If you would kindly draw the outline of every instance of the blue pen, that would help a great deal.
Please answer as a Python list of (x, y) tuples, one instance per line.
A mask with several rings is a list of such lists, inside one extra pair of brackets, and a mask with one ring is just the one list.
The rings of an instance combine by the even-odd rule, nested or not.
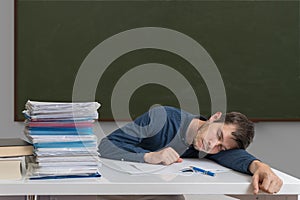
[(190, 166), (194, 171), (200, 172), (206, 175), (212, 176), (216, 176), (214, 175), (216, 174), (210, 171), (205, 170), (198, 167)]

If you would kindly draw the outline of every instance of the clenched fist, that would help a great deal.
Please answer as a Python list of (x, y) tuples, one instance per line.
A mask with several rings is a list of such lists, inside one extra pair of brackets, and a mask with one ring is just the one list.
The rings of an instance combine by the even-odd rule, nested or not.
[(144, 161), (147, 163), (154, 164), (158, 164), (169, 165), (173, 163), (178, 161), (180, 156), (179, 155), (173, 148), (169, 147), (168, 147), (156, 152), (150, 152), (145, 154), (144, 157)]

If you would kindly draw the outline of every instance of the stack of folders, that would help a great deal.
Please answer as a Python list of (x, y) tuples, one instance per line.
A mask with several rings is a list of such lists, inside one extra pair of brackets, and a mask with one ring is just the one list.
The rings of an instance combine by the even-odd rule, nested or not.
[(97, 110), (100, 106), (100, 104), (96, 102), (68, 103), (43, 102), (31, 101), (27, 101), (25, 106), (26, 110), (23, 111), (26, 118), (24, 131), (27, 138), (32, 142), (34, 149), (35, 160), (28, 172), (31, 172), (28, 175), (30, 179), (48, 179), (71, 178), (94, 177), (100, 177), (99, 168), (99, 156), (97, 150), (97, 138), (93, 130), (93, 126), (96, 119), (98, 119), (98, 114)]

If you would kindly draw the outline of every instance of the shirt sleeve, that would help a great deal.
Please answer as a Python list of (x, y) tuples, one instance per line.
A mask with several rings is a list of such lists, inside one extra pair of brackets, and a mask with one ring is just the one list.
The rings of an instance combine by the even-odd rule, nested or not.
[(133, 122), (129, 123), (123, 127), (116, 130), (106, 137), (102, 139), (98, 147), (99, 152), (101, 157), (119, 160), (138, 162), (144, 162), (144, 154), (151, 151), (139, 147), (141, 142), (143, 138), (148, 137), (157, 132), (158, 128), (155, 124), (159, 124), (159, 117), (161, 113), (159, 109), (153, 109), (145, 113), (139, 117)]
[(249, 167), (253, 160), (259, 160), (252, 155), (250, 154), (245, 150), (243, 149), (232, 149), (230, 150), (222, 151), (216, 154), (209, 154), (205, 157), (216, 162), (224, 166), (240, 172), (252, 175), (253, 174), (249, 171)]
[[(100, 157), (102, 157), (116, 160), (120, 160), (136, 162), (144, 162), (144, 154), (148, 151), (141, 148), (137, 147), (134, 146), (134, 141), (131, 142), (133, 143), (126, 143), (118, 141), (119, 140), (110, 139), (106, 137), (102, 139), (98, 147), (98, 150), (100, 154)], [(114, 132), (116, 137), (118, 134)]]

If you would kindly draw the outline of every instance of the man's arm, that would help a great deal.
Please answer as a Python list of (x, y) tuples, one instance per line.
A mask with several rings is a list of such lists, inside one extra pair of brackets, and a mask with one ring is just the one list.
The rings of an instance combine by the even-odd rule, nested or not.
[(282, 185), (282, 180), (273, 172), (269, 166), (263, 163), (243, 149), (233, 149), (231, 150), (223, 151), (216, 154), (210, 154), (205, 157), (212, 160), (213, 160), (222, 165), (243, 173), (253, 175), (252, 179), (252, 183), (253, 189), (254, 194), (258, 194), (259, 188), (265, 192), (271, 193), (275, 193), (279, 191)]
[(98, 147), (99, 152), (101, 157), (109, 158), (110, 159), (130, 161), (137, 162), (144, 162), (144, 154), (150, 151), (144, 149), (139, 147), (139, 145), (142, 139), (142, 135), (150, 130), (145, 130), (150, 122), (150, 119), (147, 112), (139, 117), (133, 122), (127, 124), (123, 127), (116, 130), (110, 134), (106, 137), (102, 139)]
[(259, 160), (250, 154), (246, 151), (242, 149), (232, 149), (230, 150), (222, 151), (216, 154), (209, 154), (205, 157), (212, 160), (224, 166), (240, 172), (252, 175), (251, 171), (249, 169), (250, 164), (255, 160)]
[(106, 137), (102, 139), (98, 147), (101, 158), (102, 157), (119, 160), (131, 161), (136, 162), (144, 162), (144, 154), (150, 152), (150, 150), (141, 148), (141, 144), (144, 138), (150, 137), (156, 134), (163, 126), (165, 122), (160, 118), (167, 117), (163, 115), (164, 109), (163, 107), (156, 107), (147, 112), (140, 116), (133, 122), (129, 123), (123, 127), (116, 130), (110, 134)]
[(98, 147), (98, 151), (99, 151), (101, 157), (118, 160), (120, 160), (138, 162), (144, 162), (144, 154), (150, 151), (148, 151), (137, 146), (138, 142), (138, 138), (131, 138), (131, 141), (128, 136), (125, 141), (120, 141), (118, 137), (119, 133), (120, 134), (124, 137), (120, 129), (119, 129), (112, 133), (112, 137), (107, 137), (102, 139)]

